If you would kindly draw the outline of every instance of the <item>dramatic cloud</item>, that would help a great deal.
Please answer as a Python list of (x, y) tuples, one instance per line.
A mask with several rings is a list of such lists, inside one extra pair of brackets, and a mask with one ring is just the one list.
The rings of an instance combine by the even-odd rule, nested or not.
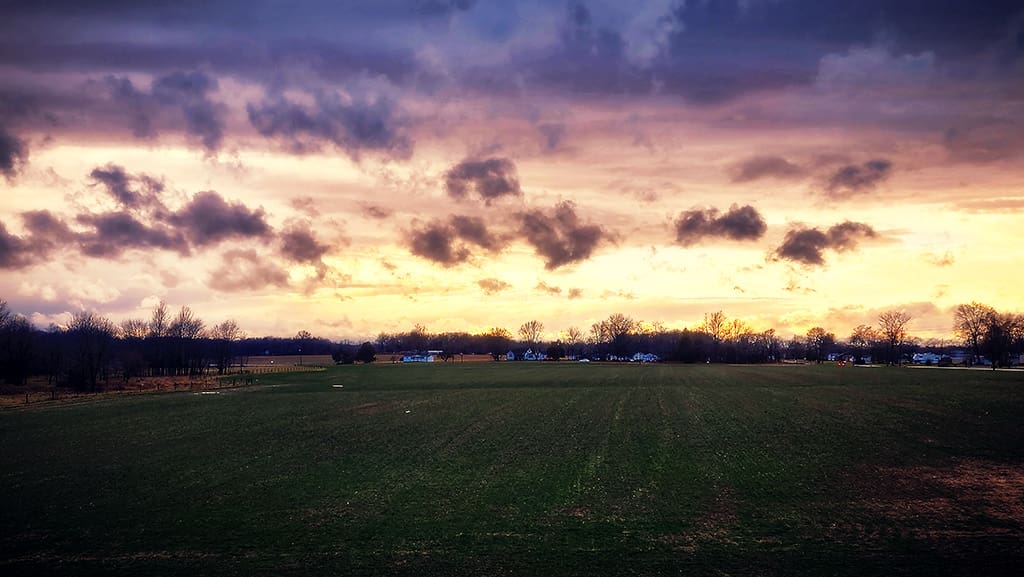
[(260, 255), (254, 250), (229, 250), (222, 255), (222, 265), (219, 269), (211, 271), (206, 284), (213, 289), (225, 292), (233, 292), (259, 290), (269, 287), (280, 287), (287, 286), (289, 278), (287, 272), (274, 263), (272, 259)]
[(0, 269), (17, 269), (26, 267), (32, 264), (32, 257), (29, 245), (21, 238), (8, 232), (3, 222), (0, 222)]
[(682, 212), (674, 223), (676, 232), (676, 241), (684, 246), (690, 246), (708, 237), (716, 237), (739, 241), (756, 240), (762, 237), (767, 229), (765, 220), (756, 209), (749, 205), (740, 207), (734, 204), (723, 216), (718, 209), (712, 208), (703, 210), (697, 209)]
[(162, 207), (160, 196), (164, 189), (163, 183), (146, 175), (131, 176), (127, 174), (123, 167), (113, 164), (109, 164), (104, 167), (97, 167), (90, 173), (90, 177), (99, 184), (103, 185), (110, 196), (126, 209), (134, 209), (146, 207)]
[(471, 192), (476, 194), (488, 204), (504, 196), (517, 196), (522, 195), (515, 165), (512, 161), (506, 158), (489, 158), (480, 160), (467, 159), (452, 167), (445, 175), (445, 186), (448, 194), (452, 197), (458, 199), (464, 198)]
[(268, 99), (258, 105), (250, 103), (247, 107), (249, 121), (260, 134), (269, 138), (282, 138), (287, 148), (298, 154), (319, 150), (324, 142), (332, 143), (353, 158), (358, 158), (362, 151), (380, 152), (395, 158), (407, 158), (412, 153), (412, 143), (405, 134), (405, 123), (393, 102), (383, 97), (370, 100), (353, 98), (343, 99), (336, 94), (318, 93), (312, 106), (307, 106), (293, 102), (282, 96)]
[(453, 215), (445, 222), (437, 220), (431, 222), (419, 229), (414, 229), (407, 235), (407, 243), (412, 253), (445, 266), (450, 266), (467, 261), (473, 253), (469, 245), (473, 245), (490, 252), (500, 251), (503, 247), (503, 241), (489, 232), (482, 218)]
[(846, 165), (839, 168), (827, 179), (825, 186), (825, 193), (827, 197), (838, 200), (873, 191), (878, 184), (890, 177), (892, 170), (892, 162), (885, 159), (874, 159), (859, 165)]
[(70, 228), (67, 223), (57, 217), (48, 210), (26, 211), (21, 216), (25, 227), (29, 234), (28, 240), (37, 254), (45, 255), (59, 247), (73, 244), (77, 239), (77, 235)]
[(304, 263), (320, 263), (323, 255), (327, 253), (330, 247), (325, 244), (319, 242), (307, 223), (300, 224), (296, 223), (288, 227), (280, 234), (281, 244), (281, 254), (290, 261)]
[[(84, 211), (73, 216), (74, 229), (62, 218), (48, 210), (27, 211), (21, 214), (28, 236), (23, 239), (6, 235), (7, 252), (43, 257), (60, 247), (75, 249), (84, 255), (99, 258), (117, 258), (129, 250), (166, 250), (189, 256), (194, 249), (211, 246), (230, 239), (254, 239), (267, 242), (275, 238), (274, 232), (267, 222), (263, 208), (252, 210), (238, 202), (229, 203), (214, 191), (200, 192), (181, 208), (172, 212), (167, 209), (162, 198), (164, 182), (143, 174), (130, 174), (120, 166), (109, 164), (91, 171), (89, 175), (104, 195), (116, 200), (118, 210), (96, 212)], [(328, 247), (318, 242), (309, 228), (291, 226), (281, 235), (282, 255), (293, 261), (317, 263)], [(23, 266), (35, 263), (32, 259), (8, 257), (6, 261)]]
[(26, 162), (28, 155), (27, 147), (21, 140), (14, 135), (7, 132), (2, 125), (0, 127), (0, 173), (9, 179), (13, 179), (18, 173)]
[(499, 279), (491, 278), (485, 278), (478, 281), (477, 283), (486, 295), (493, 295), (508, 289), (511, 288), (511, 284), (508, 283)]
[(580, 298), (583, 296), (583, 288), (573, 287), (568, 290), (568, 299), (572, 300)]
[(181, 254), (189, 254), (189, 244), (182, 232), (162, 225), (151, 226), (143, 223), (127, 212), (108, 212), (97, 214), (81, 214), (76, 217), (77, 223), (94, 228), (91, 232), (81, 233), (78, 238), (82, 252), (88, 256), (104, 258), (119, 257), (125, 250), (150, 248), (175, 251)]
[(475, 217), (456, 215), (450, 218), (451, 227), (457, 237), (465, 241), (476, 245), (490, 251), (496, 251), (502, 249), (502, 244), (499, 238), (493, 235), (488, 231), (485, 223), (481, 217)]
[(776, 250), (774, 254), (777, 259), (788, 260), (807, 265), (824, 265), (824, 250), (832, 250), (838, 252), (843, 252), (855, 249), (859, 240), (865, 238), (873, 238), (877, 236), (873, 228), (866, 224), (855, 222), (847, 221), (830, 227), (826, 232), (816, 228), (799, 227), (788, 231), (782, 244)]
[(251, 210), (241, 203), (228, 203), (215, 191), (204, 191), (194, 195), (191, 202), (178, 211), (169, 216), (168, 222), (186, 233), (191, 242), (199, 246), (211, 245), (231, 238), (268, 238), (272, 233), (270, 226), (266, 222), (264, 209)]
[(457, 236), (451, 227), (443, 223), (435, 221), (418, 230), (414, 229), (410, 233), (407, 240), (411, 253), (443, 265), (447, 267), (464, 262), (470, 257), (471, 251), (466, 246), (454, 246), (457, 241)]
[(557, 204), (550, 215), (538, 209), (522, 212), (517, 215), (520, 222), (519, 234), (536, 250), (537, 254), (545, 259), (545, 268), (553, 270), (563, 266), (588, 259), (592, 253), (601, 243), (610, 239), (612, 235), (598, 224), (582, 224), (576, 212), (574, 203), (567, 201)]
[(805, 173), (805, 169), (778, 156), (756, 156), (747, 159), (731, 167), (730, 171), (732, 181), (738, 183), (755, 181), (764, 178), (792, 179), (802, 177)]
[(205, 150), (212, 152), (219, 150), (223, 142), (225, 126), (224, 118), (226, 107), (211, 100), (208, 96), (219, 88), (215, 78), (200, 72), (177, 72), (153, 78), (149, 92), (137, 89), (129, 78), (109, 76), (104, 80), (112, 98), (128, 116), (134, 135), (140, 138), (152, 138), (157, 136), (157, 126), (162, 120), (162, 116), (173, 112), (181, 122), (183, 132), (198, 141)]

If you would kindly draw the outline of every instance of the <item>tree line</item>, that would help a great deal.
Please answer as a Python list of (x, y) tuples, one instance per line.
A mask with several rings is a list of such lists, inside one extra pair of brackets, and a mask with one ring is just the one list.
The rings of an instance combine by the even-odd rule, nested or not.
[[(844, 339), (821, 327), (813, 327), (805, 335), (782, 339), (774, 329), (757, 330), (739, 318), (730, 318), (720, 310), (705, 314), (703, 321), (692, 328), (668, 329), (661, 323), (640, 321), (617, 312), (585, 329), (570, 325), (553, 340), (544, 338), (546, 326), (539, 320), (525, 321), (514, 334), (501, 326), (477, 333), (457, 332), (433, 333), (419, 323), (407, 332), (380, 333), (374, 341), (360, 344), (338, 343), (301, 331), (293, 337), (248, 337), (233, 318), (208, 327), (187, 305), (173, 312), (163, 301), (154, 306), (148, 318), (130, 318), (117, 323), (92, 311), (76, 312), (66, 324), (39, 329), (0, 299), (0, 379), (11, 384), (23, 384), (31, 376), (45, 377), (48, 383), (83, 390), (97, 390), (102, 382), (146, 376), (190, 376), (225, 373), (233, 366), (244, 365), (249, 357), (261, 355), (331, 355), (337, 363), (373, 362), (379, 354), (435, 350), (442, 361), (464, 354), (488, 354), (498, 361), (511, 349), (541, 351), (548, 359), (577, 358), (618, 361), (639, 352), (657, 355), (661, 360), (688, 363), (767, 363), (795, 360), (821, 362), (837, 355), (844, 359), (895, 364), (904, 363), (912, 352), (927, 351), (945, 354), (949, 343), (916, 339), (908, 333), (912, 317), (902, 310), (885, 311), (877, 317), (877, 325), (859, 325)], [(954, 310), (953, 329), (957, 344), (969, 352), (966, 364), (987, 363), (994, 367), (1016, 364), (1024, 352), (1024, 315), (1002, 312), (980, 302), (961, 304)]]
[(337, 345), (326, 339), (316, 338), (304, 330), (291, 339), (274, 337), (248, 338), (233, 318), (210, 327), (186, 305), (173, 312), (163, 301), (154, 306), (148, 318), (129, 318), (117, 323), (92, 311), (76, 312), (64, 326), (53, 325), (41, 330), (33, 326), (24, 316), (12, 313), (6, 301), (0, 299), (0, 379), (11, 384), (23, 384), (31, 376), (44, 376), (48, 383), (92, 392), (111, 379), (129, 380), (134, 377), (171, 376), (192, 377), (211, 373), (224, 374), (233, 365), (244, 364), (249, 357), (266, 354), (281, 355), (329, 355)]

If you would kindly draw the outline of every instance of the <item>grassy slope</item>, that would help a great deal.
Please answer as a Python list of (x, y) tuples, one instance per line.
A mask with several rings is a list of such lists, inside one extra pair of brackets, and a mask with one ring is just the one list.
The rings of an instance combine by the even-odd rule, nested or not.
[[(208, 575), (289, 574), (544, 574), (548, 575), (637, 574), (969, 574), (981, 567), (998, 572), (1024, 560), (1020, 493), (985, 492), (992, 479), (1012, 483), (1024, 463), (1024, 380), (1020, 374), (957, 371), (818, 367), (627, 366), (465, 363), (453, 365), (339, 367), (320, 373), (266, 375), (258, 387), (215, 395), (161, 394), (0, 413), (0, 572), (97, 574), (120, 568), (136, 574), (169, 574), (191, 569)], [(980, 482), (956, 481), (971, 474)]]

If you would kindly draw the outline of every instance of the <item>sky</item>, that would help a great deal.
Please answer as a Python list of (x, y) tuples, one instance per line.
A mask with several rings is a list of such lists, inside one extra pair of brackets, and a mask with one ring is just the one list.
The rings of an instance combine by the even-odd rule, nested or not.
[(480, 331), (540, 320), (551, 340), (573, 325), (584, 329), (615, 312), (671, 328), (693, 327), (714, 310), (786, 336), (820, 325), (844, 338), (856, 324), (876, 324), (879, 312), (897, 309), (911, 313), (910, 333), (925, 338), (950, 338), (953, 306), (976, 300), (1006, 311), (1021, 311), (1024, 261), (1024, 7), (1017, 1), (930, 0), (700, 0), (576, 1), (421, 0), (285, 1), (0, 0), (0, 297), (38, 326), (65, 323), (75, 311), (92, 310), (116, 320), (146, 316), (157, 302), (189, 307), (210, 326), (231, 317), (251, 336), (290, 336), (303, 329), (323, 338), (357, 340), (422, 325), (431, 331)]

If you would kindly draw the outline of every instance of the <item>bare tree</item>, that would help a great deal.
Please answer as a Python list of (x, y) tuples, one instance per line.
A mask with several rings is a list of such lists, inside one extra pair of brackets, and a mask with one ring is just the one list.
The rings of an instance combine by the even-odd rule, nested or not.
[(13, 384), (24, 384), (31, 372), (33, 357), (33, 326), (23, 315), (11, 313), (6, 301), (0, 299), (0, 379)]
[(999, 366), (1010, 366), (1009, 356), (1014, 344), (1024, 340), (1024, 316), (1010, 313), (994, 313), (989, 316), (988, 325), (983, 340), (983, 347), (991, 360), (993, 370)]
[(712, 313), (705, 313), (703, 322), (700, 326), (698, 330), (710, 336), (716, 344), (721, 342), (726, 338), (728, 327), (728, 323), (726, 315), (720, 310)]
[(234, 355), (234, 351), (235, 343), (245, 337), (245, 333), (241, 331), (236, 322), (231, 318), (211, 328), (210, 337), (215, 340), (216, 361), (218, 374), (224, 374), (231, 365)]
[(900, 364), (901, 360), (901, 351), (902, 345), (907, 341), (907, 325), (912, 317), (907, 313), (903, 311), (887, 311), (880, 314), (878, 318), (881, 332), (887, 343), (888, 349), (889, 363), (892, 364), (895, 357), (895, 364)]
[(511, 333), (506, 329), (499, 327), (493, 327), (483, 334), (484, 341), (489, 353), (495, 361), (498, 361), (503, 353), (507, 351), (512, 337)]
[(958, 338), (962, 339), (965, 345), (970, 347), (973, 355), (971, 362), (975, 364), (980, 361), (982, 343), (991, 323), (992, 319), (996, 314), (995, 309), (987, 305), (972, 301), (971, 303), (958, 305), (955, 310), (953, 331)]
[(570, 326), (565, 332), (565, 343), (568, 349), (568, 354), (572, 356), (579, 356), (579, 348), (583, 341), (584, 335), (581, 329), (575, 326)]
[(131, 340), (136, 340), (140, 341), (144, 339), (149, 332), (149, 325), (145, 320), (137, 318), (129, 318), (122, 321), (119, 326), (119, 334), (122, 339)]
[(863, 359), (867, 350), (871, 347), (873, 343), (879, 340), (879, 336), (875, 330), (870, 326), (862, 324), (854, 328), (849, 339), (849, 344), (855, 351), (858, 362)]
[(542, 322), (535, 320), (531, 320), (520, 326), (518, 333), (521, 339), (525, 342), (529, 344), (530, 348), (536, 350), (542, 336), (544, 329), (544, 325)]
[(74, 314), (66, 329), (72, 347), (68, 379), (69, 384), (76, 387), (96, 391), (99, 379), (106, 376), (112, 344), (116, 329), (111, 321), (90, 311), (85, 311)]
[(826, 353), (826, 349), (832, 345), (835, 341), (835, 334), (827, 332), (823, 327), (814, 327), (807, 332), (807, 348), (809, 353), (813, 353), (815, 357), (815, 361), (819, 364), (823, 362)]
[(149, 326), (149, 332), (148, 336), (157, 338), (167, 336), (167, 332), (169, 327), (168, 310), (166, 303), (161, 300), (158, 304), (154, 306)]
[(189, 306), (182, 306), (178, 314), (168, 327), (168, 334), (174, 341), (177, 356), (175, 368), (183, 374), (193, 375), (202, 372), (203, 364), (198, 340), (204, 336), (204, 323), (192, 311)]

